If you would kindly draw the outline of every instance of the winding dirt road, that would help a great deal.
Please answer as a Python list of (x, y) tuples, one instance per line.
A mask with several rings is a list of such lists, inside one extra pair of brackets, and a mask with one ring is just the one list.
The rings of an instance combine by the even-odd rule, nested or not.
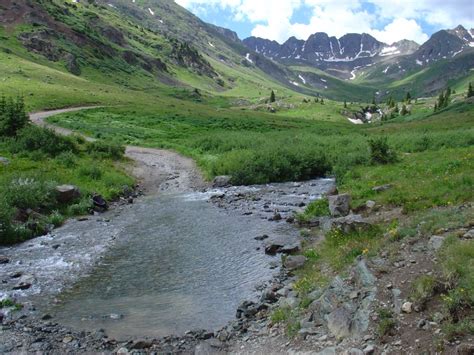
[[(206, 185), (202, 176), (194, 161), (175, 152), (161, 149), (146, 148), (134, 146), (126, 146), (126, 157), (132, 160), (133, 164), (129, 168), (129, 172), (137, 179), (141, 186), (143, 191), (148, 195), (154, 195), (162, 193), (174, 193), (194, 191), (205, 187)], [(31, 122), (36, 125), (49, 128), (62, 135), (71, 135), (75, 133), (74, 131), (47, 123), (44, 119), (59, 114), (73, 112), (90, 109), (100, 108), (100, 106), (89, 106), (32, 113), (30, 115)], [(88, 141), (93, 141), (96, 139), (82, 135)]]

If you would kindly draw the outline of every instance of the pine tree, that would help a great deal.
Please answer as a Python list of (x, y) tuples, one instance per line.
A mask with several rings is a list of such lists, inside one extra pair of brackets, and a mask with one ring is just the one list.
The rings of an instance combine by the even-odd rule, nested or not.
[(474, 91), (471, 83), (469, 83), (467, 95), (467, 98), (473, 97), (474, 95)]
[(324, 105), (324, 100), (322, 97), (320, 101), (321, 105)]
[(344, 108), (347, 108), (347, 103), (345, 99), (344, 102)]
[(438, 105), (439, 104), (435, 103), (434, 108), (434, 112), (437, 112), (438, 110)]
[(403, 104), (400, 114), (403, 116), (407, 115), (408, 113), (408, 112), (407, 108), (405, 104)]
[(411, 97), (412, 99), (410, 92), (407, 92), (405, 101), (406, 101), (407, 104), (411, 104)]
[(316, 102), (314, 103), (318, 103), (319, 102), (319, 98), (317, 96), (314, 101)]
[(274, 92), (272, 89), (270, 97), (270, 102), (273, 103), (276, 101), (276, 97)]

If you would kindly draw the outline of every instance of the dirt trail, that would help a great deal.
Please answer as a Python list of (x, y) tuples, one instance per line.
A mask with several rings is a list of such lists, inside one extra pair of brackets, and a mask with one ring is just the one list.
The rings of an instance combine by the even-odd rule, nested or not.
[[(131, 174), (136, 177), (140, 184), (143, 191), (149, 195), (155, 195), (161, 193), (171, 193), (186, 192), (204, 188), (206, 184), (201, 174), (194, 161), (175, 152), (161, 149), (146, 148), (133, 146), (126, 146), (126, 156), (133, 161), (133, 165), (129, 169)], [(62, 135), (71, 135), (75, 133), (71, 130), (53, 125), (46, 122), (45, 119), (52, 116), (64, 113), (73, 112), (90, 109), (100, 108), (100, 106), (88, 106), (84, 107), (80, 107), (34, 113), (30, 114), (30, 120), (36, 125), (49, 128)], [(88, 141), (94, 141), (94, 138), (83, 136)]]

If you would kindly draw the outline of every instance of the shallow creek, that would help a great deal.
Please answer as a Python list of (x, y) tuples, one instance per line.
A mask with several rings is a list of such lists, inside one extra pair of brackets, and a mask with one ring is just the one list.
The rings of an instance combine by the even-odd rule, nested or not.
[[(50, 252), (57, 255), (59, 273), (55, 274), (52, 266), (48, 275), (41, 276), (40, 257), (35, 267), (35, 262), (11, 264), (9, 268), (33, 274), (39, 281), (33, 287), (29, 300), (33, 301), (39, 314), (50, 313), (57, 322), (82, 330), (104, 329), (109, 336), (118, 339), (137, 337), (157, 337), (181, 333), (195, 329), (218, 329), (234, 318), (236, 309), (242, 301), (257, 299), (259, 286), (270, 280), (278, 271), (280, 256), (271, 257), (264, 253), (262, 242), (253, 239), (264, 234), (290, 242), (298, 239), (298, 230), (283, 220), (278, 222), (268, 220), (275, 210), (282, 211), (283, 217), (301, 208), (301, 203), (318, 197), (330, 188), (334, 182), (326, 179), (297, 184), (281, 184), (217, 190), (201, 193), (179, 194), (148, 198), (132, 206), (126, 206), (122, 213), (112, 212), (109, 221), (92, 221), (102, 226), (83, 232), (92, 222), (74, 222), (48, 236), (31, 243), (23, 254), (36, 255), (42, 247), (48, 248), (41, 253), (49, 252), (54, 243), (65, 243)], [(100, 242), (101, 254), (84, 276), (80, 274), (78, 264), (88, 265), (83, 255), (91, 246), (81, 245), (86, 250), (67, 248), (68, 243), (63, 241), (87, 236), (87, 245), (102, 240), (105, 233), (108, 243)], [(239, 196), (219, 208), (210, 201), (211, 196)], [(61, 285), (69, 285), (67, 272), (71, 272), (71, 287), (57, 296), (56, 302), (51, 302), (56, 290), (61, 291)], [(8, 254), (14, 255), (15, 250), (9, 249)]]

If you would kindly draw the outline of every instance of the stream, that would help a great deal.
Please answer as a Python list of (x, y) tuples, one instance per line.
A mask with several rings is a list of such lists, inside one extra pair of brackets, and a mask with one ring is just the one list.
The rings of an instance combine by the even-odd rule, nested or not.
[[(243, 300), (258, 300), (260, 289), (279, 272), (282, 257), (265, 255), (263, 241), (256, 241), (255, 237), (265, 235), (291, 243), (298, 241), (298, 230), (283, 219), (302, 208), (302, 204), (319, 197), (333, 186), (333, 180), (323, 179), (297, 184), (292, 183), (245, 187), (239, 187), (196, 193), (166, 195), (145, 198), (141, 202), (84, 222), (73, 221), (51, 235), (39, 238), (19, 246), (2, 250), (7, 256), (29, 258), (29, 263), (17, 262), (7, 264), (0, 274), (5, 274), (17, 271), (33, 274), (37, 279), (31, 290), (6, 293), (15, 298), (25, 297), (34, 303), (37, 314), (51, 313), (55, 322), (80, 330), (105, 330), (108, 336), (119, 340), (145, 337), (156, 338), (197, 329), (217, 330), (235, 318), (236, 309)], [(54, 255), (58, 269), (55, 274), (54, 263), (47, 269), (41, 266), (45, 251)], [(270, 221), (275, 211), (280, 211), (284, 218), (279, 221)]]

